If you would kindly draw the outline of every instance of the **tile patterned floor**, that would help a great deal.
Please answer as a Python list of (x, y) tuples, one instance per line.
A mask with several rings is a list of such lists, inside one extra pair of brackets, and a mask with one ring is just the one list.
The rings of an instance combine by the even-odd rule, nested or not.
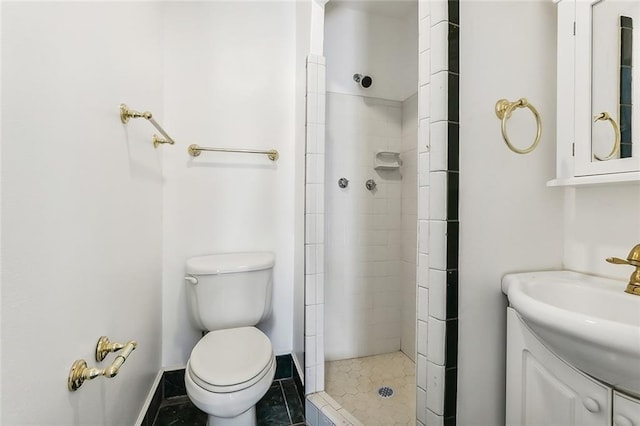
[[(402, 351), (386, 354), (367, 357), (327, 362), (325, 366), (325, 382), (326, 392), (366, 426), (385, 425), (415, 425), (415, 364)], [(394, 391), (394, 395), (390, 398), (381, 398), (376, 391), (383, 386), (390, 386)]]
[[(258, 426), (279, 426), (304, 425), (304, 409), (300, 399), (293, 379), (275, 380), (268, 392), (258, 403), (256, 407), (257, 421)], [(207, 416), (190, 402), (187, 396), (177, 396), (163, 402), (153, 423), (154, 426), (176, 426), (180, 425), (191, 426), (206, 426)]]

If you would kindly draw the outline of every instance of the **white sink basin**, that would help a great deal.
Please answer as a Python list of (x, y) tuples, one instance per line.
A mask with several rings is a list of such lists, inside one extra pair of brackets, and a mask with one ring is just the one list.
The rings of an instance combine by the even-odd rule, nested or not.
[(505, 275), (502, 281), (502, 290), (508, 297), (510, 305), (518, 312), (525, 322), (547, 347), (570, 364), (593, 377), (623, 391), (640, 396), (640, 296), (623, 293), (627, 283), (568, 271), (546, 271)]

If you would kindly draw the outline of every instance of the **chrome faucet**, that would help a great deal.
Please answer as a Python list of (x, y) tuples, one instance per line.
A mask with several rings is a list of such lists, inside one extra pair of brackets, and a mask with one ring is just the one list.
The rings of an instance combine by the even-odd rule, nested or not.
[(635, 295), (640, 296), (640, 244), (639, 244), (632, 248), (626, 260), (615, 257), (607, 258), (606, 261), (610, 263), (619, 264), (627, 264), (635, 267), (635, 271), (631, 275), (625, 292)]

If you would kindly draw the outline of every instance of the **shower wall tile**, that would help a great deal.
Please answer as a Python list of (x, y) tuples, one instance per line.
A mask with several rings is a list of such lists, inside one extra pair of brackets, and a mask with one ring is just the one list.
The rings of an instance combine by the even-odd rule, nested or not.
[(418, 387), (416, 390), (416, 399), (417, 421), (422, 424), (427, 424), (427, 418), (426, 395), (426, 391), (423, 389)]
[(444, 366), (437, 365), (429, 361), (427, 363), (427, 380), (426, 378), (427, 386), (427, 408), (436, 414), (442, 416), (444, 413), (444, 388), (445, 370)]
[(324, 352), (322, 351), (324, 335), (324, 239), (325, 233), (324, 198), (325, 160), (324, 156), (325, 144), (325, 82), (326, 74), (323, 57), (310, 55), (307, 59), (307, 83), (306, 106), (307, 123), (306, 134), (306, 174), (305, 229), (305, 394), (321, 391), (324, 387)]
[(446, 318), (446, 278), (447, 272), (442, 270), (431, 269), (429, 273), (430, 281), (429, 316), (435, 319), (444, 321)]
[(431, 139), (431, 145), (430, 170), (431, 172), (448, 170), (447, 151), (448, 153), (448, 123), (444, 121), (434, 122), (430, 127)]
[[(448, 4), (447, 0), (431, 0), (431, 15), (432, 25), (435, 25), (439, 23), (444, 21), (448, 21)], [(436, 45), (439, 40), (432, 40), (432, 47)]]
[(446, 270), (446, 264), (447, 260), (446, 255), (446, 244), (447, 222), (436, 220), (429, 220), (429, 239), (430, 267), (431, 269)]
[(431, 133), (429, 124), (430, 122), (428, 115), (426, 118), (421, 118), (419, 124), (419, 129), (418, 152), (421, 153), (426, 153), (430, 151), (431, 139)]
[(430, 362), (432, 362), (438, 365), (445, 365), (445, 335), (446, 325), (445, 321), (441, 321), (431, 317), (428, 320), (428, 333), (429, 339), (427, 356)]
[(427, 343), (428, 329), (427, 322), (422, 320), (418, 320), (417, 325), (418, 342), (417, 343), (417, 353), (426, 357), (427, 355)]
[(443, 221), (447, 219), (447, 172), (429, 172), (431, 183), (430, 187), (429, 210), (430, 219), (435, 220), (441, 220)]
[(429, 16), (426, 17), (419, 20), (419, 35), (418, 44), (419, 52), (421, 53), (430, 49), (430, 36), (431, 20)]
[(447, 120), (448, 104), (448, 72), (444, 71), (439, 72), (431, 75), (431, 79), (430, 83), (431, 89), (430, 105), (431, 115), (431, 122), (445, 121)]
[[(431, 84), (420, 85), (419, 90), (420, 104), (419, 109), (420, 117), (428, 117), (432, 114), (430, 113), (431, 103)], [(425, 56), (429, 56), (429, 52), (424, 52)]]
[[(432, 75), (448, 70), (448, 52), (447, 45), (443, 43), (434, 43), (431, 47), (431, 58), (430, 65), (431, 63), (430, 71)], [(441, 21), (434, 25), (431, 30), (431, 38), (435, 41), (447, 40), (449, 25), (448, 21)]]
[[(421, 139), (428, 130), (430, 161), (428, 165), (419, 164), (420, 173), (429, 173), (429, 203), (418, 203), (420, 219), (428, 218), (429, 234), (427, 242), (420, 238), (418, 242), (418, 252), (429, 252), (429, 284), (428, 317), (425, 331), (418, 325), (418, 351), (426, 349), (427, 367), (426, 383), (417, 383), (418, 389), (426, 389), (426, 410), (417, 414), (428, 425), (455, 424), (457, 377), (457, 346), (458, 284), (457, 280), (458, 254), (459, 139), (459, 11), (458, 0), (437, 0), (429, 2), (429, 12), (424, 5), (419, 6), (421, 18), (430, 22), (430, 28), (419, 27), (419, 39), (429, 40), (430, 46), (421, 50), (430, 54), (428, 74), (424, 69), (419, 69), (420, 85), (430, 84), (429, 117), (421, 117), (420, 127)], [(427, 62), (423, 59), (418, 63), (422, 68)], [(422, 119), (428, 119), (428, 123), (423, 123)]]
[(419, 19), (423, 19), (429, 17), (431, 14), (431, 1), (429, 0), (419, 0), (418, 5), (418, 13)]

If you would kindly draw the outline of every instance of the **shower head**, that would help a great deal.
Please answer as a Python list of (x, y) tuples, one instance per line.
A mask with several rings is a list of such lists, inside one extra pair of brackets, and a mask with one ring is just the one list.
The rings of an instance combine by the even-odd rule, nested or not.
[(369, 88), (372, 84), (372, 77), (365, 75), (359, 74), (355, 74), (354, 73), (353, 78), (356, 83), (363, 88)]

